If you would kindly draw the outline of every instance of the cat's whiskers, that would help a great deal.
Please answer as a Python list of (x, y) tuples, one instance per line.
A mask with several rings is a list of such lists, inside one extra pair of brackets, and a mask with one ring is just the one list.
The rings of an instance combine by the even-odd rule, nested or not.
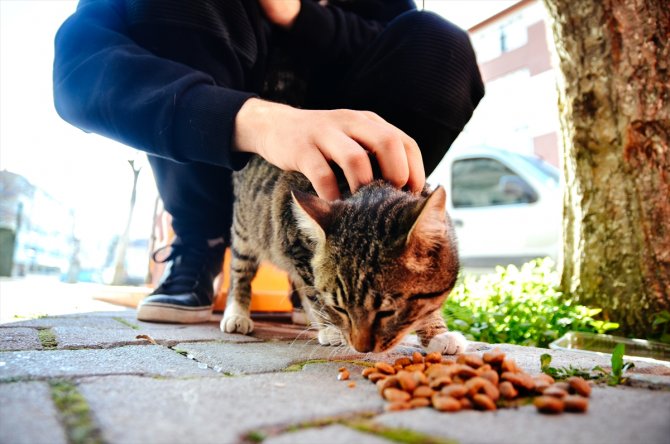
[(313, 318), (316, 318), (316, 322), (312, 322), (312, 324), (318, 325), (322, 327), (328, 326), (333, 324), (329, 321), (329, 317), (325, 314), (325, 312), (313, 306), (310, 309)]
[(295, 287), (295, 290), (303, 294), (308, 293), (304, 290), (310, 290), (314, 293), (318, 293), (318, 292), (315, 286), (305, 285), (304, 285), (300, 287)]
[(334, 348), (329, 355), (328, 359), (333, 359), (339, 356), (343, 356), (346, 355), (349, 347), (348, 344), (344, 343), (345, 344), (340, 344), (335, 347)]
[(309, 346), (311, 350), (310, 354), (308, 356), (308, 360), (311, 360), (315, 351), (319, 349), (320, 346), (316, 338), (312, 338), (312, 339), (305, 341), (302, 345), (302, 349), (304, 349)]
[[(288, 347), (292, 347), (297, 341), (302, 340), (303, 340), (302, 337), (303, 335), (307, 335), (310, 331), (317, 330), (310, 327), (301, 331), (294, 339)], [(308, 338), (305, 343), (308, 343), (317, 339), (318, 338)]]
[[(288, 347), (292, 347), (296, 342), (296, 341), (300, 340), (302, 336), (307, 334), (311, 332), (312, 331), (317, 331), (317, 333), (320, 329), (318, 324), (313, 322), (309, 325), (305, 326), (305, 327), (294, 339)], [(318, 338), (309, 338), (304, 345), (306, 345), (313, 341), (318, 340)]]

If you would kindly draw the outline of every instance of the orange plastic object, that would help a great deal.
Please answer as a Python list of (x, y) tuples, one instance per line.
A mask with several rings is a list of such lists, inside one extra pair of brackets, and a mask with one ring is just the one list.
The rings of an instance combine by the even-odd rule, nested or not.
[[(292, 311), (292, 305), (290, 301), (290, 286), (287, 274), (281, 270), (268, 263), (262, 263), (254, 279), (251, 284), (252, 288), (251, 309), (252, 312), (288, 312)], [(222, 272), (218, 279), (217, 290), (217, 294), (214, 306), (214, 311), (223, 311), (225, 308), (230, 279), (229, 273), (231, 253), (229, 248), (225, 254)]]

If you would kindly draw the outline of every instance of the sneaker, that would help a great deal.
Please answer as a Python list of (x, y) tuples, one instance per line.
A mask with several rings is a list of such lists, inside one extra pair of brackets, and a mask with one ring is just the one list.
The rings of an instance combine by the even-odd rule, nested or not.
[[(212, 313), (214, 292), (213, 287), (213, 281), (221, 270), (226, 246), (223, 240), (213, 247), (206, 241), (187, 243), (177, 238), (171, 246), (167, 246), (157, 250), (152, 257), (158, 263), (169, 262), (164, 273), (164, 279), (156, 290), (144, 299), (139, 305), (137, 311), (137, 319), (143, 321), (179, 323), (200, 323), (209, 321)], [(158, 258), (167, 248), (171, 248), (169, 255), (163, 259)]]

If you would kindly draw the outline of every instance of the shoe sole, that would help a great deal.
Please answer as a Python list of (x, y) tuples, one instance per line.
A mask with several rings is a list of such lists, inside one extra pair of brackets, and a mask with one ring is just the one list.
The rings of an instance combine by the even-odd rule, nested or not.
[(146, 303), (139, 306), (137, 310), (137, 319), (141, 321), (177, 323), (189, 324), (196, 323), (202, 323), (210, 321), (213, 306), (197, 307), (182, 307), (168, 304), (152, 303)]

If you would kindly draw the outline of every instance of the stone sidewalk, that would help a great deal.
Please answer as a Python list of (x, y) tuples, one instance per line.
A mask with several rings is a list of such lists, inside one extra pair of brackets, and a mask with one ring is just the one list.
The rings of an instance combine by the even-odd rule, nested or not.
[[(296, 444), (305, 443), (510, 443), (670, 443), (670, 368), (637, 361), (630, 386), (609, 387), (604, 385), (595, 386), (587, 414), (541, 415), (532, 405), (489, 412), (470, 411), (448, 414), (426, 408), (396, 413), (384, 413), (384, 403), (373, 384), (361, 378), (362, 361), (392, 360), (420, 349), (410, 339), (387, 355), (355, 355), (341, 348), (319, 347), (313, 333), (285, 322), (257, 320), (253, 336), (222, 334), (216, 323), (189, 326), (146, 323), (135, 320), (134, 310), (48, 317), (0, 325), (0, 443), (233, 443)], [(609, 366), (609, 356), (504, 345), (498, 345), (527, 372), (540, 373), (540, 354), (549, 352), (553, 356), (552, 367), (568, 366), (589, 369), (596, 365)], [(337, 379), (338, 368), (345, 366), (350, 370), (355, 387)], [(485, 351), (494, 346), (472, 343), (470, 351)]]

